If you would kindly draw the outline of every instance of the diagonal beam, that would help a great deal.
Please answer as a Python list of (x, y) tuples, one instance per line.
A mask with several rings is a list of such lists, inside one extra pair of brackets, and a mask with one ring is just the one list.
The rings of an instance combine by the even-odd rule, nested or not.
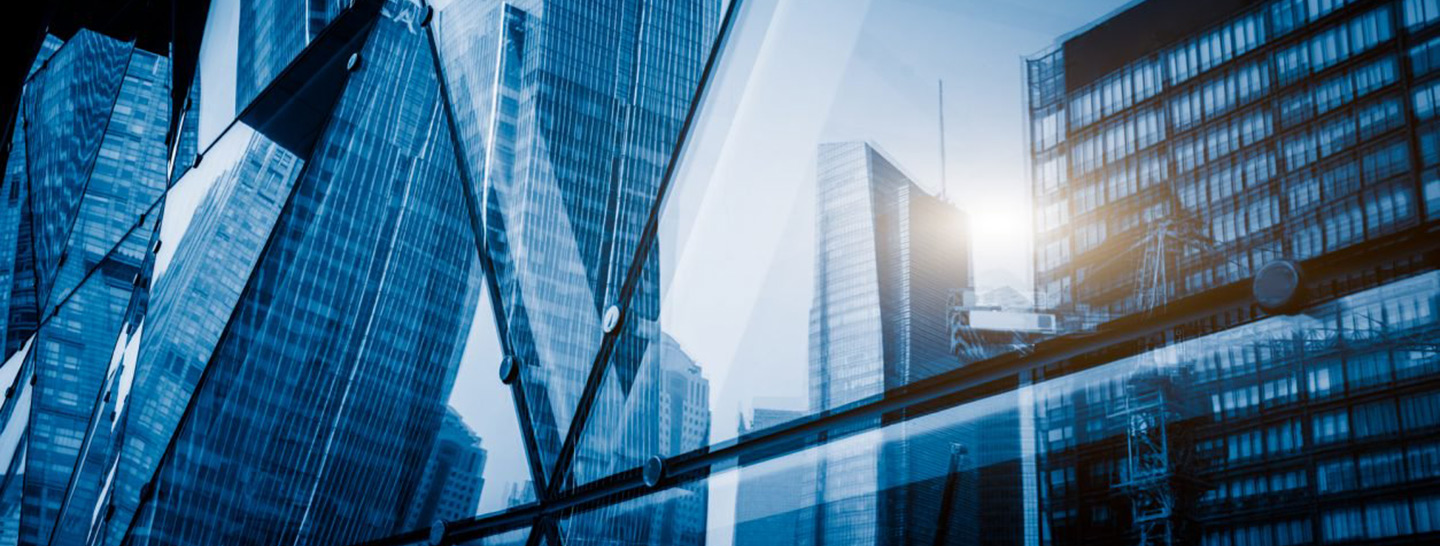
[(570, 479), (575, 454), (610, 362), (610, 356), (624, 327), (626, 313), (643, 271), (646, 256), (654, 245), (657, 237), (660, 214), (668, 188), (673, 181), (678, 163), (697, 118), (707, 90), (713, 82), (720, 57), (737, 19), (737, 13), (745, 4), (743, 0), (733, 0), (725, 12), (718, 31), (691, 99), (654, 199), (651, 204), (644, 229), (641, 233), (615, 304), (620, 312), (620, 322), (604, 336), (593, 363), (564, 442), (555, 462), (554, 475), (549, 487), (552, 498)]
[[(504, 358), (513, 358), (514, 350), (509, 336), (507, 319), (503, 312), (502, 295), (497, 281), (484, 226), (480, 218), (479, 201), (474, 192), (468, 155), (461, 143), (448, 81), (445, 75), (440, 55), (433, 18), (433, 8), (427, 7), (430, 11), (426, 16), (426, 35), (437, 80), (451, 144), (460, 175), (468, 220), (490, 298), (490, 305), (497, 334)], [(530, 473), (537, 499), (544, 499), (548, 493), (546, 476), (523, 383), (523, 373), (517, 372), (511, 386), (514, 409), (518, 418)]]

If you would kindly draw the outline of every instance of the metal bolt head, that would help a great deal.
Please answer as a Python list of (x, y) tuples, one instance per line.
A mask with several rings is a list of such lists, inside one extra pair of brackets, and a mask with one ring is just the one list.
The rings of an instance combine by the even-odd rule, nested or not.
[(356, 52), (351, 54), (347, 60), (346, 65), (346, 70), (352, 72), (353, 72), (359, 68), (360, 60), (360, 56), (358, 52)]
[(428, 544), (435, 546), (439, 546), (444, 540), (446, 532), (446, 526), (444, 520), (435, 520), (430, 527), (428, 539)]
[(611, 305), (604, 311), (602, 325), (604, 333), (611, 333), (618, 326), (620, 318), (620, 311), (617, 306)]
[(434, 9), (430, 6), (426, 6), (424, 15), (421, 21), (421, 27), (428, 27), (432, 21), (434, 13)]
[(645, 462), (642, 472), (642, 478), (647, 487), (656, 487), (664, 476), (664, 462), (662, 458), (658, 456), (653, 456)]
[(1296, 262), (1289, 260), (1278, 260), (1265, 264), (1255, 275), (1252, 282), (1252, 295), (1260, 307), (1269, 314), (1285, 314), (1297, 312), (1303, 305), (1303, 272)]
[(502, 359), (499, 371), (499, 376), (503, 384), (512, 384), (515, 380), (518, 374), (518, 363), (514, 357), (507, 356)]

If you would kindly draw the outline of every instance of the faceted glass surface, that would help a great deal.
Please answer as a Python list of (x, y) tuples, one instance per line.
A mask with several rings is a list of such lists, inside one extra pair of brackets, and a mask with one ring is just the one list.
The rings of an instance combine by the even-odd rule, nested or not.
[[(1432, 541), (1440, 535), (1440, 371), (1435, 219), (1440, 217), (1440, 4), (1435, 0), (956, 2), (949, 1), (215, 0), (182, 109), (171, 113), (171, 60), (92, 30), (45, 40), (21, 91), (0, 186), (0, 386), (0, 544), (430, 544), (1061, 544), (1282, 544)], [(1277, 263), (1297, 273), (1294, 293), (1255, 295), (1255, 274)]]

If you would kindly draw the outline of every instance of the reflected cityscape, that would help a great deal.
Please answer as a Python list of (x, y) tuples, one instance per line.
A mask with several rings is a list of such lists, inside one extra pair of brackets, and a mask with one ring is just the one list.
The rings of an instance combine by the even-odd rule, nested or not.
[(610, 546), (717, 544), (1178, 545), (1419, 544), (1440, 541), (1440, 329), (1440, 0), (1086, 0), (1056, 7), (1040, 1), (812, 0), (221, 0), (106, 6), (58, 0), (6, 81), (5, 170), (0, 185), (0, 385), (0, 545), (276, 544)]

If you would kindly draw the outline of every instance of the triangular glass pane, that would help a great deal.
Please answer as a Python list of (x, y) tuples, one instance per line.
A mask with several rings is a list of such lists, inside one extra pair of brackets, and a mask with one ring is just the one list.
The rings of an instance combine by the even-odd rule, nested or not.
[(207, 82), (200, 95), (191, 97), (191, 102), (203, 105), (196, 128), (199, 147), (203, 150), (216, 140), (237, 116), (279, 76), (304, 48), (318, 38), (334, 20), (355, 2), (351, 0), (312, 0), (304, 2), (283, 2), (236, 0), (217, 0), (210, 3), (200, 48), (196, 78)]
[[(605, 309), (615, 304), (701, 70), (718, 17), (714, 2), (621, 3), (613, 9), (575, 10), (532, 2), (505, 4), (460, 0), (442, 8), (436, 17), (437, 46), (470, 177), (484, 219), (489, 257), (493, 262), (510, 350), (519, 362), (526, 403), (546, 468), (551, 467), (567, 434), (601, 339)], [(572, 63), (578, 58), (608, 59), (599, 64)]]
[[(89, 450), (90, 439), (102, 446), (109, 445), (109, 426), (98, 427), (100, 415), (95, 412), (111, 382), (111, 359), (123, 325), (136, 297), (134, 280), (139, 266), (108, 259), (105, 267), (82, 283), (59, 309), (42, 322), (21, 368), (31, 392), (29, 416), (12, 413), (9, 420), (28, 419), (27, 462), (24, 479), (23, 511), (19, 531), (22, 543), (69, 542), (76, 537), (69, 533), (52, 537), (59, 512), (72, 499), (84, 505), (93, 505), (97, 489), (95, 481), (71, 482), (74, 469), (100, 463), (105, 449)], [(83, 536), (85, 527), (62, 529)]]
[(4, 398), (0, 402), (0, 530), (8, 531), (0, 539), (0, 545), (11, 546), (18, 544), (24, 480), (26, 468), (26, 448), (33, 394), (33, 388), (29, 380), (34, 375), (33, 361), (28, 358), (29, 350), (35, 340), (33, 335), (21, 344), (21, 349), (5, 360), (0, 362), (0, 388), (4, 388)]
[[(22, 131), (26, 140), (26, 166), (29, 182), (29, 214), (35, 218), (30, 225), (36, 264), (35, 289), (42, 304), (49, 299), (60, 266), (65, 263), (72, 248), (71, 230), (79, 219), (81, 205), (99, 158), (113, 112), (120, 103), (129, 63), (134, 58), (153, 61), (154, 55), (131, 55), (133, 45), (83, 29), (63, 45), (25, 86), (21, 106)], [(135, 76), (163, 86), (163, 71)]]
[[(136, 48), (130, 55), (114, 109), (106, 114), (107, 118), (97, 154), (92, 163), (74, 217), (36, 216), (31, 221), (42, 219), (46, 227), (37, 226), (37, 233), (50, 229), (47, 224), (70, 221), (64, 242), (63, 258), (58, 262), (48, 294), (40, 286), (41, 310), (48, 314), (104, 260), (122, 260), (131, 265), (143, 263), (155, 221), (155, 206), (166, 188), (166, 155), (163, 140), (152, 137), (165, 132), (168, 121), (168, 59)], [(40, 188), (69, 183), (49, 178), (32, 177), (30, 182), (35, 204), (41, 203)], [(41, 273), (48, 264), (41, 260), (36, 262)], [(58, 145), (32, 139), (31, 144)], [(145, 233), (144, 237), (131, 237), (137, 231)]]
[(115, 512), (107, 532), (121, 534), (137, 504), (141, 488), (150, 477), (235, 307), (305, 162), (244, 125), (236, 125), (211, 148), (211, 159), (188, 171), (166, 195), (155, 254), (150, 310), (144, 329), (149, 333), (137, 336), (128, 370), (134, 382), (125, 386), (126, 394), (135, 393), (119, 411), (116, 427), (124, 432), (110, 463), (117, 470), (111, 487)]

